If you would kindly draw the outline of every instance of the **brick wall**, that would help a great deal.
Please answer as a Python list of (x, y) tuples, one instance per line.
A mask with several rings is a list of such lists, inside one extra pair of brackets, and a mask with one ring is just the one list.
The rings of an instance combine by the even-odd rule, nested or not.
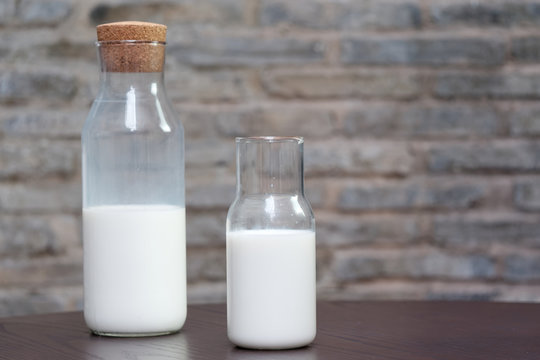
[(162, 22), (169, 26), (166, 75), (168, 90), (185, 124), (187, 139), (188, 264), (189, 298), (191, 302), (225, 301), (224, 220), (234, 194), (234, 136), (259, 134), (305, 136), (307, 194), (314, 207), (318, 226), (318, 270), (320, 299), (411, 299), (540, 300), (540, 1), (498, 0), (370, 0), (208, 0), (150, 1), (0, 0), (0, 316), (81, 308), (82, 256), (80, 233), (80, 129), (97, 89), (98, 73), (94, 45), (96, 24), (129, 19)]

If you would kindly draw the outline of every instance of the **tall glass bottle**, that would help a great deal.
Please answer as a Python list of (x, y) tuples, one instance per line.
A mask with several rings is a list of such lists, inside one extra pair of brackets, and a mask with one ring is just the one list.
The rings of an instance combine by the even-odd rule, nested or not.
[(303, 184), (303, 139), (296, 137), (249, 137), (236, 139), (237, 151), (237, 190), (236, 197), (228, 212), (226, 236), (227, 240), (227, 290), (228, 336), (233, 343), (242, 347), (264, 349), (281, 349), (298, 347), (310, 344), (316, 333), (315, 221), (312, 210), (304, 195)]
[(100, 88), (83, 128), (82, 137), (83, 225), (84, 269), (84, 314), (87, 325), (95, 334), (114, 336), (140, 336), (165, 334), (177, 331), (183, 326), (186, 316), (185, 202), (184, 197), (184, 135), (183, 128), (165, 92), (163, 77), (166, 29), (165, 25), (137, 22), (121, 22), (101, 25), (97, 27), (98, 37), (97, 46), (101, 70)]

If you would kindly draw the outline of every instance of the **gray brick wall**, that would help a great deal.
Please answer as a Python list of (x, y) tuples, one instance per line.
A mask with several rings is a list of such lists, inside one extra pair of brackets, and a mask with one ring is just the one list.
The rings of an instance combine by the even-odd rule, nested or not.
[(129, 0), (0, 0), (0, 223), (0, 316), (79, 309), (82, 301), (82, 277), (80, 155), (79, 133), (99, 82), (94, 44), (96, 24), (130, 19), (162, 22), (169, 26), (166, 74), (168, 91), (185, 124), (187, 138), (188, 274), (189, 302), (213, 302), (225, 300), (225, 215), (235, 191), (234, 137), (259, 134), (305, 136), (306, 192), (314, 207), (318, 226), (318, 282), (320, 299), (418, 299), (540, 301), (540, 43), (540, 1), (526, 0), (292, 0), (159, 0), (148, 2)]

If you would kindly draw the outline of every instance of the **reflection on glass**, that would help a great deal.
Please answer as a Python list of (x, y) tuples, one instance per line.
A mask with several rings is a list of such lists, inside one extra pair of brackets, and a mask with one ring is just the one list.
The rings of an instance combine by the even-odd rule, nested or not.
[(124, 359), (135, 360), (169, 360), (173, 359), (178, 360), (190, 360), (188, 342), (184, 333), (179, 333), (172, 335), (159, 337), (137, 338), (114, 338), (102, 337), (90, 335), (84, 345), (86, 354), (85, 360), (105, 359), (109, 360), (120, 360)]

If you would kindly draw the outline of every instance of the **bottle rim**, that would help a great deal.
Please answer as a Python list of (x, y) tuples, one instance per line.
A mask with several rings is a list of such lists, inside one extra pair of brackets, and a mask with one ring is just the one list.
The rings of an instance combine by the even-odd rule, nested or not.
[(304, 142), (304, 138), (300, 136), (251, 136), (247, 137), (236, 137), (236, 143), (265, 142), (271, 143), (282, 142), (294, 142), (298, 144), (302, 144)]
[(157, 41), (135, 40), (114, 40), (110, 41), (96, 41), (95, 44), (96, 46), (111, 45), (142, 45), (140, 44), (157, 45), (155, 46), (161, 45), (165, 46), (166, 42)]

